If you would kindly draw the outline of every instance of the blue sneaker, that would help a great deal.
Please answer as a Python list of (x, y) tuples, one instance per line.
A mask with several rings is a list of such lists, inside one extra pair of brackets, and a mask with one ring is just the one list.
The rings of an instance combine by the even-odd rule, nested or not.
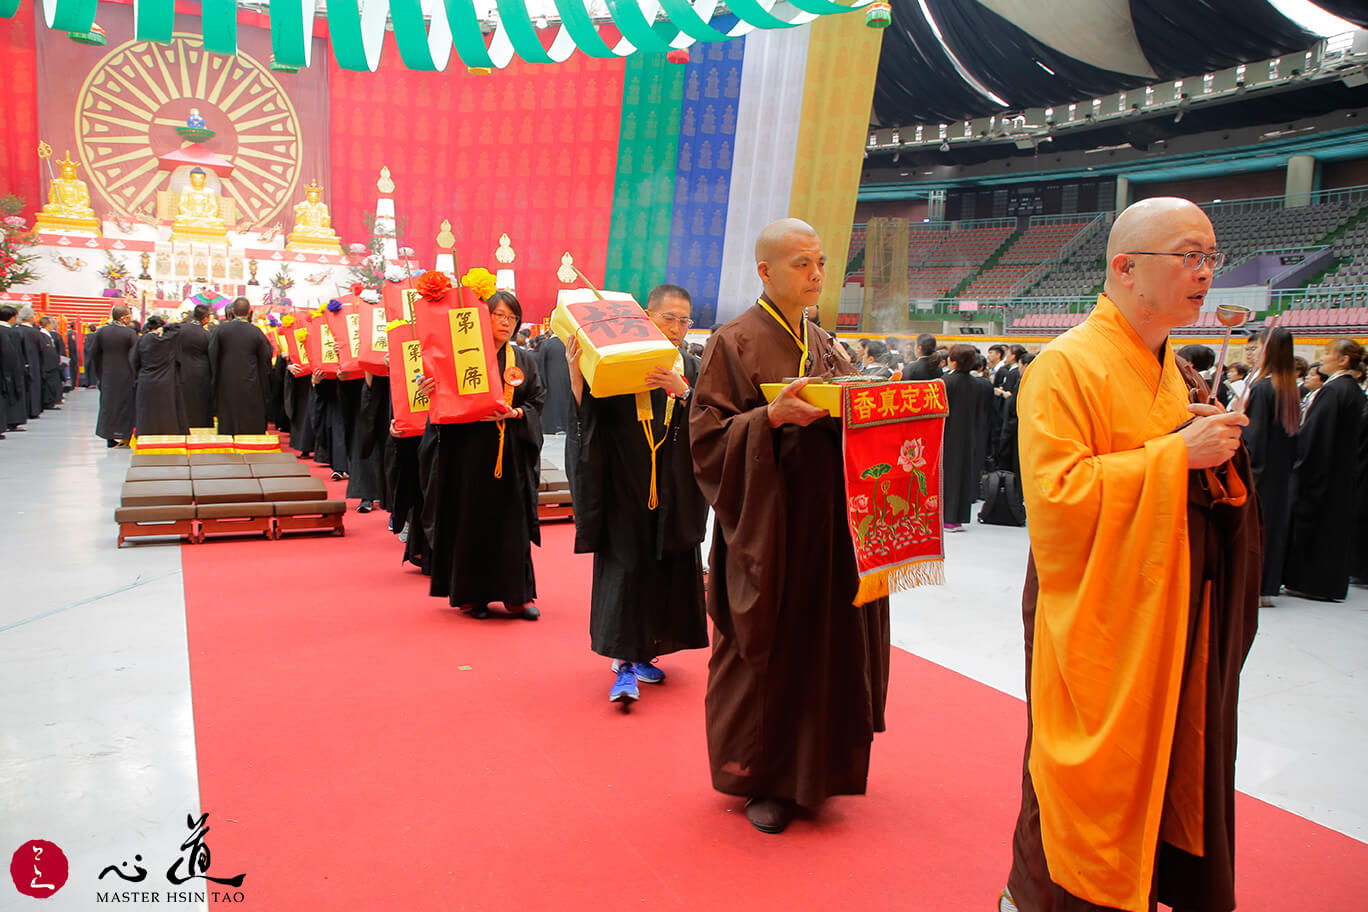
[(610, 691), (610, 702), (621, 703), (636, 702), (639, 698), (639, 692), (636, 675), (631, 664), (626, 662), (618, 671), (616, 680)]
[(652, 664), (644, 663), (624, 663), (620, 660), (614, 660), (609, 668), (615, 674), (619, 673), (621, 667), (625, 664), (633, 668), (639, 683), (660, 684), (665, 680), (665, 672)]

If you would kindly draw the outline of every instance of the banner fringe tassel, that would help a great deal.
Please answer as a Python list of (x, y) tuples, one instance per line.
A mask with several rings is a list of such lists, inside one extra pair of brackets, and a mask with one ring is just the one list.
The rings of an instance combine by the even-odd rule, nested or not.
[(877, 571), (861, 577), (859, 589), (853, 604), (859, 606), (887, 596), (892, 592), (902, 591), (926, 585), (945, 585), (943, 558), (910, 562), (890, 569)]

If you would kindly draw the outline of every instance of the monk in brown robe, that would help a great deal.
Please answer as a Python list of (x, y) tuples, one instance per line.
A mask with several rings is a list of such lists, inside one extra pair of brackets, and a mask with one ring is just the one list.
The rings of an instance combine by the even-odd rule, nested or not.
[[(716, 626), (705, 707), (712, 782), (718, 791), (747, 798), (747, 819), (764, 833), (782, 832), (797, 807), (814, 808), (832, 794), (864, 794), (873, 733), (883, 730), (890, 642), (887, 598), (854, 607), (859, 582), (855, 555), (846, 524), (840, 422), (798, 395), (811, 378), (854, 372), (826, 333), (803, 318), (804, 308), (818, 301), (826, 263), (819, 236), (807, 223), (788, 218), (766, 227), (756, 242), (756, 261), (765, 294), (749, 309), (711, 335), (704, 354), (691, 416), (692, 452), (699, 483), (716, 516), (707, 609)], [(760, 384), (795, 378), (771, 404)]]
[(1239, 674), (1256, 631), (1263, 537), (1248, 457), (1239, 437), (1246, 416), (1210, 406), (1202, 379), (1174, 353), (1168, 332), (1196, 320), (1220, 259), (1210, 220), (1187, 200), (1158, 197), (1134, 204), (1116, 219), (1109, 238), (1106, 289), (1086, 321), (1052, 342), (1026, 371), (1018, 393), (1020, 458), (1032, 547), (1023, 600), (1027, 675), (1028, 738), (1012, 871), (998, 907), (1005, 912), (1081, 912), (1088, 909), (1146, 912), (1162, 902), (1181, 912), (1227, 912), (1234, 908), (1234, 777)]

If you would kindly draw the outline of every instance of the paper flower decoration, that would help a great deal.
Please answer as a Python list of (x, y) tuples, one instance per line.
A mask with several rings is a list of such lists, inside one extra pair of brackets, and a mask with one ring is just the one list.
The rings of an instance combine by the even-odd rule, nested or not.
[(401, 266), (392, 264), (386, 266), (384, 273), (385, 280), (393, 282), (398, 282), (404, 280), (409, 274), (407, 270)]
[(366, 253), (367, 249), (364, 244), (356, 243), (351, 243), (348, 248), (349, 252), (354, 255), (358, 255)]
[(304, 343), (307, 337), (308, 333), (307, 329), (303, 328), (295, 330), (295, 337), (297, 342)]
[(354, 295), (360, 295), (365, 287), (363, 283), (359, 282), (354, 282), (350, 287), (350, 293)]
[(285, 328), (293, 326), (295, 319), (294, 314), (285, 314), (280, 321), (280, 325)]
[(445, 295), (451, 288), (450, 279), (444, 273), (433, 271), (428, 271), (418, 278), (415, 286), (420, 295), (430, 300), (436, 301)]
[(281, 326), (281, 319), (275, 314), (269, 314), (267, 320), (268, 324), (272, 327), (277, 327)]
[(335, 314), (340, 312), (343, 306), (341, 301), (335, 298), (330, 300), (326, 306), (328, 311)]
[(380, 293), (375, 289), (365, 288), (358, 292), (359, 297), (364, 301), (371, 304), (377, 304), (381, 301)]
[(481, 301), (486, 300), (496, 291), (496, 277), (487, 270), (481, 267), (476, 267), (467, 271), (460, 281), (463, 286), (471, 289)]
[(282, 297), (277, 303), (283, 306), (292, 306), (292, 300), (287, 297)]

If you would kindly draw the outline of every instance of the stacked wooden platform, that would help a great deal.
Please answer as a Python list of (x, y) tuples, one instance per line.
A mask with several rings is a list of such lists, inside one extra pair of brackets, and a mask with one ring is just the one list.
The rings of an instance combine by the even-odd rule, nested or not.
[(207, 535), (259, 533), (270, 539), (279, 539), (284, 532), (327, 531), (343, 536), (346, 501), (327, 499), (326, 486), (290, 453), (205, 453), (201, 454), (134, 454), (121, 491), (121, 506), (114, 512), (119, 528), (118, 546), (133, 538), (176, 536), (192, 543), (202, 543)]

